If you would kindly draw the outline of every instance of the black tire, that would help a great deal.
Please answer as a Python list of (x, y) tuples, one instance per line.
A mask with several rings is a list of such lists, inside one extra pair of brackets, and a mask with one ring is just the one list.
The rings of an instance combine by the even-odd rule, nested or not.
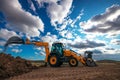
[(59, 61), (60, 58), (59, 57), (55, 55), (50, 55), (52, 56), (49, 56), (48, 62), (51, 67), (59, 67), (60, 65), (60, 59)]
[(63, 63), (64, 62), (59, 62), (59, 66), (61, 66)]
[(72, 57), (71, 59), (70, 57), (69, 64), (71, 67), (77, 67), (78, 66), (78, 62), (77, 59)]

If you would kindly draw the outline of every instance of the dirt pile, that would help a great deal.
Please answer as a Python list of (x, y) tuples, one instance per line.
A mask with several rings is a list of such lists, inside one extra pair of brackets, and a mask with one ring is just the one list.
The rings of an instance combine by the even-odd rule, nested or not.
[(5, 78), (17, 75), (25, 73), (30, 71), (34, 68), (33, 67), (31, 64), (31, 62), (26, 60), (19, 57), (13, 58), (15, 57), (13, 57), (9, 54), (0, 53), (0, 78)]

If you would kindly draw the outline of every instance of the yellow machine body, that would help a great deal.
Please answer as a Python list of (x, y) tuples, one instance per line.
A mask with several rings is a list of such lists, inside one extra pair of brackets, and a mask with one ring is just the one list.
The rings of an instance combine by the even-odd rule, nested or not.
[[(61, 60), (61, 62), (59, 59), (61, 58), (57, 58), (59, 57), (55, 55), (51, 55), (51, 52), (49, 50), (49, 43), (45, 42), (41, 42), (37, 41), (30, 42), (30, 41), (28, 38), (25, 43), (26, 44), (34, 44), (36, 46), (43, 46), (45, 49), (46, 54), (45, 61), (45, 62), (50, 64), (52, 67), (57, 67), (60, 66), (64, 61), (65, 63), (65, 60)], [(76, 62), (77, 63), (80, 62), (84, 65), (87, 65), (86, 60), (86, 58), (81, 55), (77, 55), (76, 52), (72, 51), (68, 49), (63, 49), (63, 54), (62, 52), (63, 56), (61, 56), (68, 59), (67, 62), (69, 62), (69, 64), (73, 67), (77, 66)], [(59, 63), (57, 66), (54, 64), (57, 64), (57, 61), (59, 61)]]

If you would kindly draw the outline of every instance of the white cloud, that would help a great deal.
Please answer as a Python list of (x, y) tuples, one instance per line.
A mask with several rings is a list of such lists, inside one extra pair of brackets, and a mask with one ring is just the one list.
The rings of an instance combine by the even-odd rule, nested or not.
[(92, 48), (101, 47), (105, 46), (105, 43), (103, 43), (95, 41), (84, 40), (84, 41), (72, 43), (69, 43), (69, 46), (76, 48), (85, 48), (83, 49)]
[(33, 3), (31, 3), (31, 9), (34, 11), (37, 9), (35, 8)]
[(0, 46), (4, 46), (6, 42), (4, 41), (0, 41)]
[(70, 9), (72, 5), (73, 0), (37, 0), (39, 4), (40, 7), (44, 7), (44, 3), (47, 3), (48, 4), (47, 8), (48, 16), (50, 17), (51, 21), (51, 25), (55, 26), (57, 29), (56, 25), (57, 27), (57, 24), (62, 24), (65, 19), (69, 13), (70, 11)]
[(67, 30), (63, 30), (59, 32), (60, 35), (65, 38), (69, 39), (74, 38), (72, 32), (71, 32)]
[(0, 52), (4, 50), (0, 48)]
[(119, 28), (120, 24), (120, 6), (118, 5), (114, 5), (106, 9), (106, 11), (102, 14), (97, 15), (93, 17), (87, 21), (80, 22), (80, 26), (85, 32), (92, 33), (101, 33), (112, 34), (110, 33), (114, 34), (119, 31), (120, 31), (120, 26)]
[[(55, 29), (59, 31), (64, 30), (66, 29), (67, 25), (70, 25), (72, 27), (76, 27), (74, 26), (77, 21), (80, 20), (82, 15), (83, 15), (83, 11), (85, 11), (83, 9), (81, 10), (79, 15), (73, 20), (70, 18), (69, 13), (70, 15), (72, 11), (71, 7), (72, 9), (72, 4), (73, 0), (37, 0), (37, 1), (39, 4), (40, 9), (42, 7), (46, 7), (47, 9), (48, 16), (50, 17), (51, 21), (51, 25), (55, 27)], [(47, 6), (45, 5), (43, 4), (47, 4)]]
[(111, 42), (111, 44), (120, 45), (120, 39), (112, 39), (114, 40), (111, 40), (110, 44)]
[(37, 47), (34, 49), (38, 51), (34, 53), (36, 54), (34, 55), (41, 55), (45, 56), (46, 55), (45, 48), (45, 47)]
[(120, 49), (112, 48), (114, 47), (105, 46), (103, 47), (98, 47), (94, 49), (101, 51), (103, 55), (104, 54), (120, 54)]
[(0, 39), (7, 40), (11, 37), (14, 36), (19, 36), (15, 33), (17, 32), (6, 30), (8, 29), (0, 29)]
[[(78, 31), (79, 31), (79, 27), (77, 27), (76, 22), (80, 20), (82, 15), (83, 15), (83, 10), (84, 12), (83, 8), (80, 12), (80, 13), (76, 18), (72, 20), (69, 15), (66, 19), (65, 17), (65, 20), (62, 25), (58, 27), (57, 25), (56, 30), (60, 31), (59, 32), (59, 35), (63, 37), (64, 38), (69, 39), (73, 39), (77, 37), (79, 35), (75, 32)], [(69, 27), (68, 28), (68, 26), (69, 26)]]
[(30, 5), (30, 9), (33, 9), (31, 10), (36, 11), (36, 9), (32, 1), (31, 0), (27, 0)]
[(36, 50), (41, 50), (42, 47), (35, 47)]
[(72, 33), (70, 32), (69, 31), (66, 35), (66, 39), (67, 38), (69, 39), (74, 38)]
[(96, 35), (91, 34), (87, 34), (85, 37), (87, 38), (85, 39), (92, 39), (92, 40), (96, 38)]
[(46, 56), (46, 52), (42, 51), (41, 50), (40, 55)]
[(42, 7), (44, 7), (44, 3), (55, 3), (60, 0), (36, 0), (39, 4), (40, 9)]
[(106, 38), (115, 39), (115, 38), (119, 38), (120, 34), (120, 29), (119, 31), (108, 33), (106, 34)]
[(48, 42), (50, 47), (52, 46), (52, 43), (57, 42), (55, 41), (59, 41), (58, 40), (56, 35), (52, 35), (52, 34), (48, 32), (47, 35), (44, 36), (40, 39), (44, 42)]
[(55, 26), (55, 29), (59, 31), (65, 30), (69, 24), (69, 28), (73, 28), (71, 29), (75, 28), (73, 29), (77, 28), (78, 30), (76, 23), (77, 22), (82, 18), (80, 17), (84, 14), (83, 11), (85, 10), (82, 9), (79, 14), (75, 19), (71, 19), (70, 16), (68, 16), (63, 20), (65, 21), (61, 23), (63, 24)]
[(66, 45), (69, 43), (72, 43), (72, 40), (69, 40), (64, 38), (60, 38), (59, 41)]
[(69, 12), (72, 5), (72, 0), (62, 0), (62, 2), (61, 0), (59, 4), (57, 3), (50, 3), (47, 9), (47, 11), (51, 20), (51, 24), (54, 26), (56, 26), (56, 22), (58, 24), (62, 24), (62, 22), (63, 22), (65, 17), (67, 17), (67, 15)]
[(83, 8), (80, 12), (80, 13), (76, 18), (76, 20), (75, 18), (71, 24), (72, 27), (74, 27), (75, 23), (79, 20), (80, 20), (82, 15), (84, 15), (83, 11), (85, 10)]
[(36, 52), (35, 51), (35, 55), (40, 55), (40, 53)]
[[(33, 36), (31, 37), (35, 36), (39, 36), (40, 35), (40, 31), (44, 31), (44, 25), (41, 19), (37, 16), (35, 16), (28, 12), (22, 9), (22, 7), (19, 2), (18, 0), (2, 0), (0, 3), (0, 9), (4, 14), (6, 18), (6, 19), (8, 22), (6, 26), (8, 27), (6, 28), (12, 29), (18, 32), (22, 32), (28, 35), (29, 36)], [(7, 4), (7, 8), (6, 6)]]
[(114, 49), (116, 50), (104, 50), (104, 54), (120, 54), (120, 50), (118, 49)]
[(12, 49), (11, 51), (15, 53), (21, 53), (22, 51), (22, 49)]

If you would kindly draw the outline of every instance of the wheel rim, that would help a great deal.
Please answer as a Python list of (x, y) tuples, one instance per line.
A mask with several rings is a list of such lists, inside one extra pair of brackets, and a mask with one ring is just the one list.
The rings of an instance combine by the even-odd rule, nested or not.
[(76, 65), (76, 60), (75, 59), (71, 59), (70, 62), (71, 65)]
[(50, 58), (50, 62), (52, 65), (56, 64), (57, 60), (58, 59), (54, 56)]

